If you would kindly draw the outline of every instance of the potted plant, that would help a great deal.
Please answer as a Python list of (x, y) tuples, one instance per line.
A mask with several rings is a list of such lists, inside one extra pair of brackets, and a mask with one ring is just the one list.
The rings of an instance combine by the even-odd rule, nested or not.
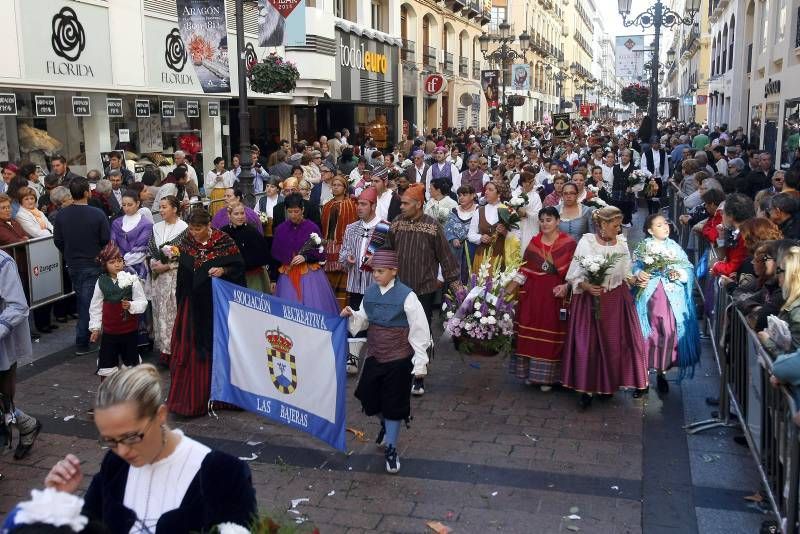
[(252, 90), (257, 92), (266, 94), (271, 93), (287, 93), (293, 91), (295, 88), (300, 76), (299, 72), (295, 64), (285, 60), (276, 54), (272, 52), (261, 62), (254, 65), (250, 71), (250, 85)]

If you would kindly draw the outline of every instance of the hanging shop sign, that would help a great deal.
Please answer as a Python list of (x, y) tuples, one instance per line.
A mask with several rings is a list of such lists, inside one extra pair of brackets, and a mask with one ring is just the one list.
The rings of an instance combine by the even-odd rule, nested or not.
[(566, 138), (570, 137), (571, 131), (571, 121), (569, 113), (563, 113), (559, 114), (553, 114), (552, 117), (553, 127), (552, 127), (554, 136), (558, 138)]
[(220, 106), (219, 102), (209, 102), (208, 105), (208, 116), (211, 117), (218, 117), (219, 115), (220, 110)]
[(39, 0), (18, 3), (21, 32), (25, 74), (25, 79), (64, 83), (75, 83), (99, 85), (113, 83), (111, 61), (108, 46), (110, 41), (108, 11), (106, 7), (68, 0)]
[(200, 109), (198, 101), (186, 101), (186, 117), (200, 117)]
[[(225, 93), (230, 91), (230, 70), (228, 52), (228, 38), (226, 25), (224, 0), (177, 0), (178, 32), (183, 45), (183, 50), (187, 55), (186, 61), (191, 64), (191, 68), (197, 78), (204, 93)], [(171, 60), (176, 68), (184, 58), (176, 41), (178, 33), (173, 35), (171, 43), (164, 43), (169, 47), (165, 54), (171, 55), (168, 61), (165, 55), (168, 65)]]
[(45, 95), (35, 95), (35, 105), (36, 115), (39, 117), (56, 117), (56, 100), (55, 96)]
[(306, 26), (305, 22), (306, 16), (305, 9), (307, 4), (302, 0), (259, 0), (258, 4), (259, 12), (258, 22), (259, 38), (259, 45), (263, 47), (272, 46), (302, 46), (306, 44)]
[(0, 115), (17, 115), (17, 106), (16, 95), (12, 93), (8, 94), (0, 94)]
[(423, 90), (427, 96), (435, 96), (440, 94), (446, 90), (447, 86), (447, 80), (443, 75), (436, 73), (428, 75), (424, 80)]
[(146, 99), (138, 99), (135, 101), (136, 117), (139, 118), (146, 118), (150, 116), (151, 110), (150, 105), (150, 101)]
[(161, 101), (161, 118), (175, 118), (175, 101)]
[(107, 98), (107, 113), (109, 117), (123, 117), (123, 102), (121, 98)]
[(79, 117), (82, 116), (91, 116), (91, 107), (90, 98), (87, 96), (72, 96), (72, 106), (73, 116)]

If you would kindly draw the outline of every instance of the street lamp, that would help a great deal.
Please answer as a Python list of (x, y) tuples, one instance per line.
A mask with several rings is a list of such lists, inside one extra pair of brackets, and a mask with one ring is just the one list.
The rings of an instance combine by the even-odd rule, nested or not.
[(244, 200), (251, 208), (255, 206), (255, 200), (253, 184), (254, 177), (251, 171), (252, 166), (250, 144), (250, 117), (248, 105), (248, 87), (247, 83), (248, 65), (246, 59), (244, 36), (244, 25), (243, 6), (244, 0), (235, 0), (235, 15), (237, 39), (238, 73), (239, 107), (239, 128), (240, 150), (240, 161), (241, 171), (239, 175), (239, 180), (242, 186)]
[(685, 6), (686, 16), (682, 16), (677, 12), (665, 6), (662, 0), (658, 0), (645, 11), (639, 14), (631, 20), (627, 20), (631, 10), (632, 0), (618, 0), (618, 9), (625, 27), (640, 26), (644, 29), (653, 27), (655, 35), (650, 73), (650, 100), (648, 108), (648, 113), (650, 117), (651, 135), (655, 135), (657, 131), (658, 118), (657, 113), (658, 95), (659, 54), (661, 31), (662, 27), (670, 28), (680, 25), (691, 26), (694, 22), (694, 17), (700, 9), (701, 0), (686, 0)]
[[(502, 107), (503, 113), (499, 115), (502, 122), (501, 129), (505, 137), (506, 129), (507, 102), (506, 95), (506, 64), (511, 61), (516, 60), (525, 60), (525, 56), (530, 46), (530, 36), (525, 30), (518, 36), (520, 51), (513, 50), (510, 45), (517, 39), (511, 32), (511, 25), (505, 20), (498, 25), (498, 32), (494, 34), (483, 33), (479, 38), (479, 43), (482, 55), (488, 61), (500, 64), (502, 71)], [(499, 43), (499, 47), (489, 53), (489, 47), (492, 42)]]

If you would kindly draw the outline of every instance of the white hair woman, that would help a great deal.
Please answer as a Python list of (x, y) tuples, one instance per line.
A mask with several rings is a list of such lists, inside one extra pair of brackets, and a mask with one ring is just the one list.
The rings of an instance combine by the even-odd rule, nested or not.
[[(227, 522), (248, 526), (255, 515), (257, 508), (249, 467), (243, 462), (225, 453), (213, 450), (166, 425), (168, 411), (162, 400), (164, 396), (156, 367), (147, 364), (121, 370), (111, 376), (99, 386), (95, 406), (95, 423), (100, 435), (100, 445), (110, 449), (86, 491), (83, 513), (91, 520), (102, 522), (112, 532), (206, 532), (216, 525)], [(52, 468), (45, 479), (45, 485), (62, 492), (75, 493), (83, 478), (80, 460), (70, 453)]]

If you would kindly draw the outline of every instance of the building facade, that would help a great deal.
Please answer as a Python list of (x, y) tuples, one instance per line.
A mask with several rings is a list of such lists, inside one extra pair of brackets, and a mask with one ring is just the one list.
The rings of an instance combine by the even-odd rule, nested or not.
[[(398, 35), (401, 41), (400, 58), (401, 94), (400, 104), (403, 134), (429, 132), (433, 128), (461, 127), (485, 125), (487, 113), (481, 90), (480, 75), (482, 57), (478, 39), (490, 21), (490, 7), (480, 0), (451, 0), (437, 3), (426, 0), (408, 0), (398, 4)], [(441, 74), (448, 81), (443, 90), (439, 86), (432, 88), (424, 83), (431, 74)]]
[(564, 47), (565, 65), (571, 75), (564, 81), (565, 107), (570, 110), (579, 110), (581, 103), (589, 101), (589, 81), (592, 77), (592, 67), (594, 55), (593, 43), (594, 39), (594, 20), (597, 14), (597, 10), (594, 0), (569, 0), (564, 7), (564, 25), (566, 34)]
[(786, 166), (794, 161), (800, 135), (800, 83), (800, 4), (799, 0), (766, 0), (744, 2), (744, 33), (743, 50), (746, 50), (745, 81), (742, 98), (747, 104), (747, 128), (751, 144), (773, 154), (777, 166)]
[(747, 113), (747, 91), (741, 81), (746, 77), (747, 57), (744, 47), (744, 25), (738, 23), (743, 20), (745, 2), (738, 0), (715, 0), (709, 3), (709, 21), (711, 25), (710, 33), (712, 38), (709, 86), (708, 122), (711, 127), (726, 125), (733, 128), (744, 126)]

